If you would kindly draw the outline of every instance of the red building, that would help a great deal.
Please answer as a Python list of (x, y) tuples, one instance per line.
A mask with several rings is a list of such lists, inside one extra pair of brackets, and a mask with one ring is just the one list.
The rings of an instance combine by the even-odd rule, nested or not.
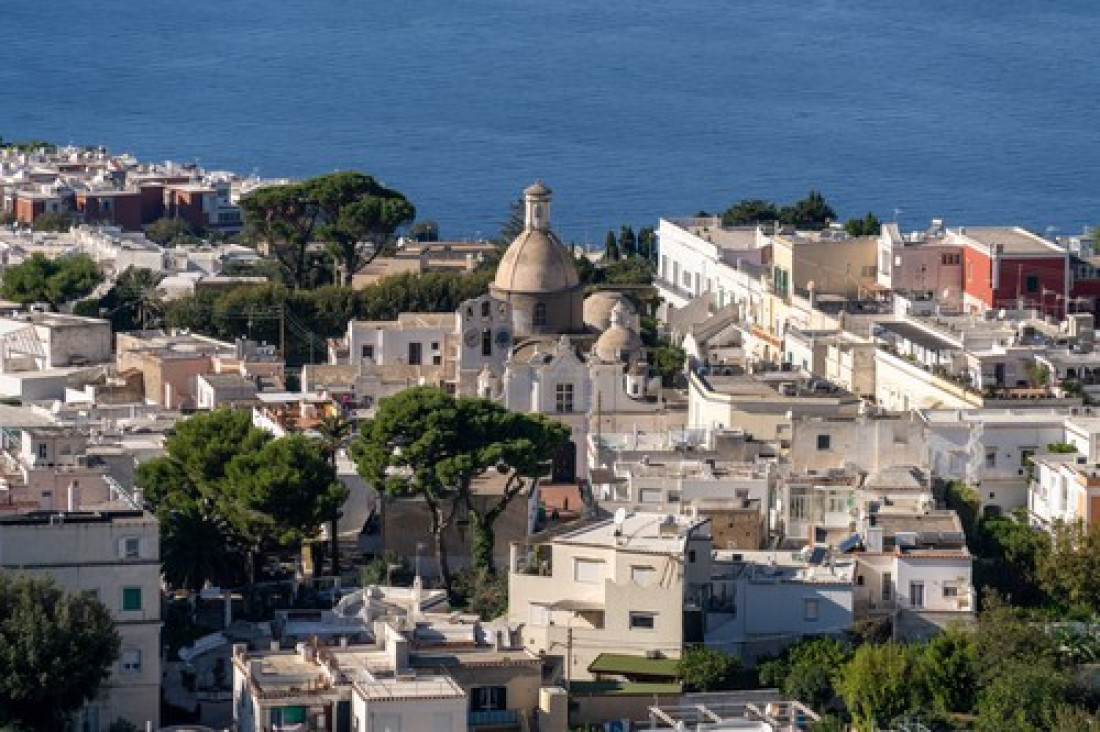
[(75, 207), (78, 217), (88, 224), (108, 224), (118, 226), (127, 231), (140, 231), (142, 227), (142, 193), (135, 189), (124, 190), (106, 189), (108, 190), (78, 191), (75, 197)]
[(992, 309), (1035, 308), (1047, 314), (1060, 315), (1065, 311), (1067, 294), (1070, 290), (1071, 275), (1067, 251), (1051, 241), (1016, 227), (966, 227), (952, 232), (965, 246), (963, 254), (963, 280), (964, 306), (974, 312)]

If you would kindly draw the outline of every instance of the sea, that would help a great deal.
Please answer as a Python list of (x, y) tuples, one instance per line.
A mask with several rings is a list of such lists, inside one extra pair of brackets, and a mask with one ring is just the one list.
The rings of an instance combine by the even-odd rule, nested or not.
[(494, 236), (523, 187), (539, 177), (555, 190), (553, 220), (564, 239), (581, 244), (601, 242), (608, 227), (654, 225), (659, 218), (717, 211), (746, 196), (788, 202), (819, 189), (842, 217), (874, 213), (916, 231), (936, 216), (951, 225), (1019, 224), (1047, 234), (1071, 235), (1100, 220), (1100, 6), (1096, 0), (500, 0), (122, 0), (1, 0), (0, 5), (0, 137), (101, 145), (151, 160), (171, 159), (261, 176), (305, 177), (340, 169), (362, 169), (405, 193), (449, 238)]

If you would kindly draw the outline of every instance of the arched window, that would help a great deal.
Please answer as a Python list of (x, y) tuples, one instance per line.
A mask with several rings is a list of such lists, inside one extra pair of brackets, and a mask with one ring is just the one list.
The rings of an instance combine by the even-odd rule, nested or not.
[(547, 311), (545, 303), (540, 302), (535, 305), (533, 317), (533, 324), (536, 326), (547, 326)]

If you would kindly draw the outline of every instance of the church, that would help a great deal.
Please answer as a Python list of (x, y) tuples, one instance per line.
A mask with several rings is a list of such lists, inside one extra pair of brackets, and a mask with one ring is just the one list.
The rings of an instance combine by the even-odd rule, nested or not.
[(553, 481), (568, 482), (587, 478), (586, 442), (591, 426), (601, 413), (656, 412), (660, 380), (648, 362), (640, 334), (638, 309), (624, 293), (600, 289), (586, 297), (572, 254), (551, 228), (551, 190), (540, 181), (524, 189), (525, 227), (503, 254), (488, 293), (462, 303), (454, 313), (403, 313), (394, 321), (350, 321), (346, 337), (330, 342), (328, 364), (304, 367), (302, 390), (321, 391), (352, 401), (367, 417), (379, 400), (411, 386), (432, 385), (454, 394), (495, 399), (511, 410), (547, 414), (567, 423), (572, 431), (571, 441), (554, 462)]

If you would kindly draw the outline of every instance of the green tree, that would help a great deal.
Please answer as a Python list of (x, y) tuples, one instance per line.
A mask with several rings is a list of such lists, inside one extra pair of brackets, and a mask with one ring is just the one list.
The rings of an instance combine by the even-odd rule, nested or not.
[[(449, 590), (454, 589), (443, 535), (452, 524), (458, 508), (464, 507), (469, 513), (474, 540), (474, 566), (492, 571), (493, 526), (510, 501), (535, 480), (547, 473), (548, 463), (568, 437), (568, 428), (541, 415), (510, 412), (493, 401), (471, 398), (455, 398), (431, 387), (414, 387), (381, 401), (374, 418), (360, 424), (360, 438), (352, 444), (352, 453), (362, 477), (376, 486), (382, 487), (392, 495), (415, 495), (424, 500), (429, 516), (429, 527), (443, 585)], [(471, 487), (474, 479), (492, 468), (509, 477), (498, 499), (487, 503), (474, 502)]]
[(525, 217), (525, 202), (523, 198), (516, 198), (509, 203), (508, 215), (501, 224), (498, 234), (495, 240), (501, 247), (508, 247), (525, 229), (526, 224)]
[(1054, 720), (1055, 710), (1065, 702), (1070, 687), (1068, 679), (1061, 673), (1045, 667), (1021, 664), (1001, 668), (997, 676), (982, 688), (978, 696), (976, 729), (980, 732), (1028, 732), (1041, 729), (1049, 729)]
[(638, 256), (651, 261), (655, 260), (658, 252), (658, 239), (656, 231), (653, 227), (648, 226), (640, 229), (638, 235)]
[(961, 628), (951, 627), (934, 637), (924, 646), (920, 661), (922, 676), (937, 708), (943, 712), (969, 713), (973, 708), (979, 681), (976, 638), (970, 631)]
[(607, 284), (626, 285), (646, 285), (652, 283), (654, 271), (652, 263), (643, 259), (634, 257), (610, 262), (603, 269), (603, 279)]
[[(318, 434), (323, 452), (335, 470), (339, 452), (348, 446), (352, 436), (353, 428), (352, 423), (340, 414), (330, 414), (323, 417), (315, 429)], [(340, 572), (338, 521), (341, 516), (340, 507), (337, 506), (330, 519), (329, 533), (330, 537), (330, 551), (332, 574), (336, 577)]]
[(1038, 606), (1046, 603), (1048, 599), (1039, 584), (1038, 575), (1038, 558), (1049, 551), (1050, 541), (1049, 535), (1030, 526), (1025, 521), (1012, 516), (988, 516), (980, 519), (978, 534), (978, 549), (981, 559), (976, 568), (981, 584), (1009, 597), (1015, 604), (1025, 606)]
[(905, 646), (891, 642), (883, 645), (861, 645), (839, 674), (838, 686), (857, 729), (863, 732), (871, 732), (887, 726), (904, 714), (918, 710), (926, 697), (920, 674), (919, 648)]
[(623, 257), (630, 259), (637, 256), (638, 250), (637, 238), (631, 226), (623, 225), (620, 230), (619, 245)]
[(82, 254), (51, 259), (36, 253), (23, 262), (4, 271), (2, 284), (0, 284), (0, 297), (23, 304), (42, 302), (49, 303), (55, 310), (59, 305), (87, 296), (102, 280), (102, 276), (95, 263), (89, 256)]
[(1037, 569), (1040, 583), (1049, 594), (1068, 605), (1083, 608), (1094, 614), (1100, 614), (1100, 524), (1093, 523), (1088, 529), (1080, 522), (1072, 523), (1058, 522), (1053, 529), (1050, 549), (1039, 556)]
[(409, 236), (414, 240), (420, 242), (438, 242), (440, 239), (440, 228), (438, 223), (433, 220), (427, 220), (423, 221), (418, 221), (412, 224), (409, 229)]
[(318, 205), (311, 195), (308, 186), (303, 183), (261, 187), (242, 197), (239, 202), (245, 216), (246, 225), (250, 233), (264, 242), (268, 250), (280, 263), (287, 273), (291, 283), (296, 287), (304, 287), (308, 274), (308, 262), (307, 249), (319, 224)]
[(503, 572), (496, 572), (484, 567), (479, 568), (471, 567), (458, 573), (455, 578), (456, 591), (461, 597), (462, 603), (468, 611), (476, 614), (483, 620), (491, 620), (505, 614), (508, 609), (508, 574)]
[(219, 511), (254, 551), (281, 548), (298, 548), (305, 541), (315, 535), (319, 527), (337, 511), (347, 498), (347, 490), (336, 478), (336, 471), (316, 441), (300, 434), (293, 434), (268, 442), (255, 452), (236, 455), (226, 467), (226, 477), (218, 504)]
[(835, 638), (824, 636), (804, 639), (788, 647), (776, 658), (759, 663), (758, 672), (761, 684), (772, 686), (778, 686), (784, 694), (802, 701), (817, 710), (823, 710), (837, 695), (835, 681), (841, 670), (851, 657), (851, 651), (849, 647)]
[(329, 242), (332, 253), (340, 263), (343, 274), (343, 285), (351, 285), (355, 273), (381, 252), (397, 228), (412, 221), (415, 216), (415, 208), (401, 193), (383, 186), (373, 178), (356, 172), (338, 172), (308, 180), (304, 183), (305, 195), (315, 200), (318, 222), (316, 233), (321, 240)]
[(194, 229), (190, 223), (184, 219), (178, 218), (162, 217), (149, 224), (145, 229), (146, 238), (161, 246), (184, 246), (197, 243), (204, 232)]
[(685, 648), (677, 667), (680, 678), (690, 690), (702, 692), (714, 691), (729, 688), (741, 667), (738, 659), (719, 650), (702, 645), (695, 645)]
[(72, 213), (66, 212), (45, 212), (35, 217), (32, 226), (33, 231), (40, 232), (51, 232), (64, 233), (70, 231), (76, 223), (76, 218)]
[(152, 328), (158, 326), (165, 310), (157, 287), (164, 276), (149, 269), (129, 267), (119, 275), (111, 289), (99, 302), (98, 308), (105, 309), (115, 331), (123, 331)]
[(836, 219), (836, 213), (827, 203), (822, 195), (816, 191), (811, 191), (808, 196), (792, 205), (783, 207), (779, 212), (779, 219), (783, 224), (791, 225), (800, 230), (820, 230), (826, 228), (830, 222)]
[(779, 219), (779, 213), (774, 203), (761, 199), (744, 199), (729, 207), (722, 215), (722, 226), (742, 226), (773, 222)]
[(660, 374), (664, 386), (669, 388), (677, 386), (685, 371), (686, 365), (686, 352), (681, 348), (670, 344), (666, 342), (651, 351), (650, 356), (651, 362)]
[(853, 218), (848, 220), (845, 225), (845, 229), (848, 234), (854, 237), (869, 236), (878, 236), (881, 231), (881, 222), (873, 213), (869, 212), (864, 218)]
[(621, 259), (621, 255), (618, 243), (614, 232), (609, 230), (605, 236), (604, 249), (604, 255), (603, 259), (607, 262), (615, 262)]
[(1020, 608), (1005, 605), (994, 592), (985, 602), (986, 606), (979, 617), (975, 640), (979, 677), (984, 685), (997, 676), (1005, 669), (1019, 665), (1056, 670), (1059, 662), (1059, 650), (1053, 636), (1032, 622)]
[(107, 608), (89, 593), (66, 594), (49, 579), (0, 572), (0, 725), (9, 725), (16, 729), (37, 730), (63, 729), (71, 714), (96, 695), (120, 653), (120, 638)]
[(207, 507), (208, 502), (202, 499), (184, 501), (179, 508), (163, 511), (160, 521), (162, 574), (168, 587), (199, 592), (209, 583), (219, 587), (237, 587), (246, 580), (245, 563), (247, 556), (244, 548), (239, 546), (236, 535), (223, 519)]

